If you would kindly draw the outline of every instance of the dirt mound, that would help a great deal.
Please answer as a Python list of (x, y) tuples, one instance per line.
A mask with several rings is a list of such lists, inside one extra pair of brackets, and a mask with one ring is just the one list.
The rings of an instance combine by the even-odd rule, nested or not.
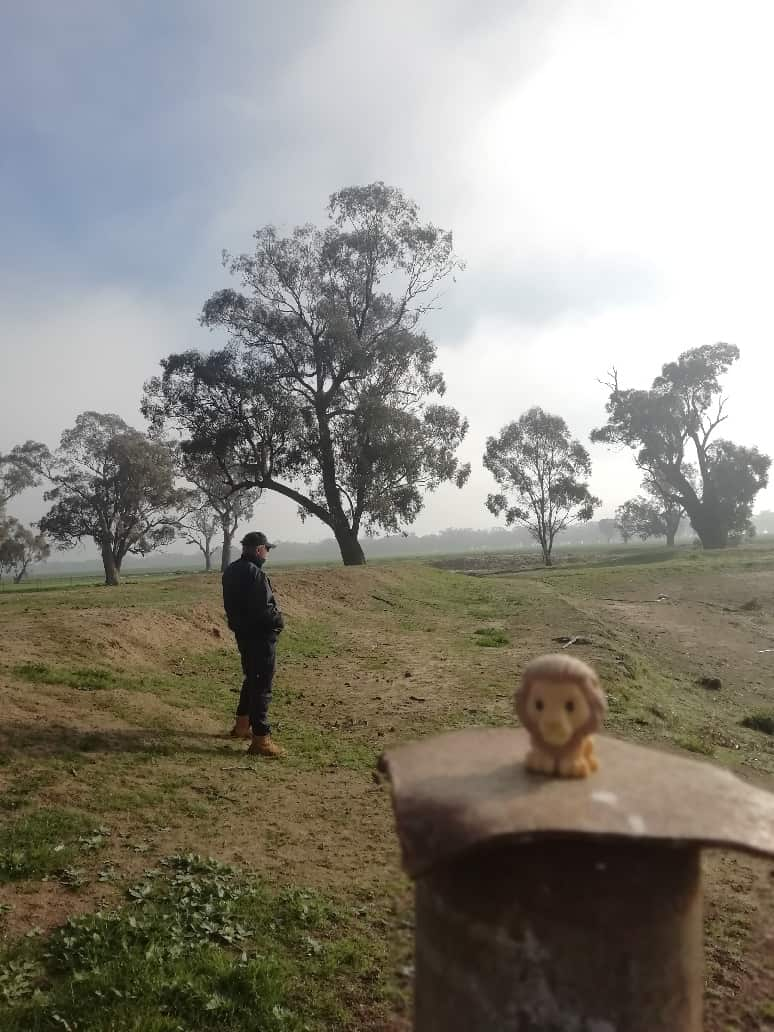
[[(127, 605), (72, 609), (62, 606), (20, 612), (0, 613), (0, 664), (9, 666), (22, 662), (57, 662), (64, 656), (71, 662), (102, 662), (141, 671), (159, 667), (170, 651), (200, 640), (204, 648), (215, 640), (230, 638), (223, 612), (218, 576), (171, 578), (162, 589), (173, 601), (158, 605), (164, 595), (154, 596), (150, 606), (127, 599)], [(306, 621), (321, 615), (343, 616), (368, 605), (373, 594), (383, 594), (399, 584), (401, 577), (394, 569), (342, 568), (315, 570), (283, 570), (271, 575), (276, 594), (289, 621)], [(190, 595), (192, 602), (176, 600)]]

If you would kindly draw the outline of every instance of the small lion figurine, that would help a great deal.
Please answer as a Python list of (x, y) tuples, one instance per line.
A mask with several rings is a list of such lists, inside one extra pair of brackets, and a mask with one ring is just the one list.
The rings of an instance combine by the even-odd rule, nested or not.
[(591, 735), (600, 729), (607, 706), (606, 699), (596, 674), (587, 664), (573, 657), (564, 655), (544, 655), (530, 662), (524, 672), (514, 700), (516, 713), (531, 736), (531, 748), (526, 759), (527, 770), (566, 777), (585, 777), (599, 769)]

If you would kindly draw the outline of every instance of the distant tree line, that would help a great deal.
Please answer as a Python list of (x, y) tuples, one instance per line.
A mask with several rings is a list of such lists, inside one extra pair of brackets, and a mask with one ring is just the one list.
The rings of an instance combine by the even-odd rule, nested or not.
[[(218, 529), (222, 535), (221, 553), (224, 565), (229, 561), (231, 541), (238, 519), (250, 516), (256, 492), (233, 491), (205, 464), (192, 465), (173, 442), (156, 440), (131, 427), (116, 415), (85, 411), (61, 436), (59, 447), (52, 451), (42, 442), (28, 441), (0, 459), (8, 475), (4, 478), (3, 496), (6, 501), (27, 487), (45, 484), (44, 500), (54, 503), (37, 525), (37, 535), (27, 529), (25, 536), (11, 517), (0, 522), (0, 565), (15, 569), (19, 581), (30, 563), (49, 556), (49, 539), (66, 549), (85, 539), (91, 539), (100, 552), (107, 585), (117, 585), (126, 555), (144, 556), (180, 536), (202, 549), (209, 570), (213, 538)], [(31, 533), (23, 560), (10, 561)], [(182, 477), (192, 486), (178, 486)]]
[[(144, 434), (110, 413), (83, 412), (54, 448), (30, 440), (0, 458), (0, 568), (21, 579), (31, 564), (48, 556), (51, 541), (64, 548), (90, 538), (101, 554), (107, 584), (117, 584), (125, 556), (147, 554), (179, 537), (200, 550), (207, 570), (219, 546), (222, 566), (229, 562), (233, 536), (265, 490), (294, 501), (301, 519), (314, 516), (330, 529), (344, 564), (365, 563), (362, 535), (399, 535), (416, 520), (428, 492), (449, 481), (462, 488), (471, 470), (456, 457), (469, 425), (456, 409), (442, 403), (446, 382), (435, 366), (437, 349), (422, 327), (423, 318), (437, 305), (441, 286), (461, 268), (448, 231), (421, 221), (417, 206), (399, 190), (378, 182), (333, 193), (324, 228), (304, 224), (283, 237), (270, 225), (255, 232), (253, 252), (223, 259), (239, 286), (217, 290), (203, 303), (201, 325), (225, 331), (226, 345), (207, 353), (192, 350), (168, 356), (145, 386), (141, 409), (150, 429)], [(716, 435), (727, 414), (720, 380), (740, 355), (733, 345), (719, 344), (690, 349), (665, 366), (648, 391), (621, 387), (616, 370), (608, 376), (607, 422), (591, 434), (591, 441), (630, 449), (643, 476), (641, 493), (598, 522), (597, 535), (605, 541), (659, 538), (674, 546), (682, 526), (689, 526), (705, 548), (721, 548), (751, 533), (753, 500), (768, 481), (770, 457)], [(551, 565), (555, 541), (591, 523), (602, 502), (590, 492), (591, 457), (561, 416), (534, 405), (487, 439), (482, 462), (499, 488), (485, 499), (486, 508), (539, 547), (545, 564)], [(51, 507), (35, 528), (25, 528), (4, 512), (9, 501), (25, 489), (42, 484)]]

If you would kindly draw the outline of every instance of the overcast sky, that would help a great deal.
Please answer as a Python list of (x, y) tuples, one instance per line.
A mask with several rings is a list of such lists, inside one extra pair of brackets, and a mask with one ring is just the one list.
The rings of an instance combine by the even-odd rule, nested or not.
[[(448, 486), (429, 498), (415, 531), (495, 525), (483, 504), (493, 484), (479, 463), (486, 438), (534, 403), (561, 415), (582, 440), (604, 420), (605, 391), (596, 381), (615, 363), (623, 384), (647, 387), (663, 363), (691, 347), (723, 340), (739, 345), (743, 357), (727, 380), (731, 406), (724, 434), (773, 454), (774, 308), (771, 303), (774, 227), (774, 148), (771, 143), (774, 7), (768, 0), (501, 0), (407, 0), (269, 4), (256, 0), (25, 0), (4, 9), (0, 58), (0, 452), (30, 437), (53, 445), (83, 409), (115, 412), (138, 427), (142, 385), (169, 351), (217, 346), (223, 341), (197, 325), (204, 298), (228, 281), (219, 252), (247, 250), (258, 225), (322, 221), (327, 196), (339, 187), (382, 179), (416, 198), (425, 217), (454, 232), (456, 251), (468, 263), (430, 323), (452, 402), (471, 420), (463, 455), (475, 473), (463, 492)], [(608, 515), (639, 487), (631, 456), (593, 447), (593, 488)], [(290, 502), (270, 496), (254, 521), (275, 537), (311, 541), (329, 534), (316, 520), (301, 525)], [(11, 511), (27, 520), (41, 515), (39, 496), (30, 493), (12, 503)], [(759, 496), (758, 508), (774, 507), (774, 490)]]

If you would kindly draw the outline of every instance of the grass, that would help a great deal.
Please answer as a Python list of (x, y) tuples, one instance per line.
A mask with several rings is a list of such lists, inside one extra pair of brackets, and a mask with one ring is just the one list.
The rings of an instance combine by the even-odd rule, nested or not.
[(278, 706), (276, 710), (278, 717), (274, 722), (274, 726), (288, 750), (288, 758), (285, 762), (291, 767), (302, 770), (346, 769), (364, 771), (374, 770), (377, 758), (377, 750), (357, 734), (346, 728), (321, 729), (289, 717), (286, 724), (283, 715), (284, 707)]
[(510, 639), (501, 629), (493, 627), (483, 627), (474, 631), (475, 639), (475, 643), (479, 646), (493, 648), (500, 647), (510, 644)]
[[(164, 672), (147, 672), (117, 671), (101, 666), (64, 665), (40, 662), (25, 662), (11, 665), (10, 672), (14, 678), (32, 684), (61, 686), (83, 691), (97, 691), (101, 689), (124, 689), (130, 692), (150, 693), (179, 708), (190, 708), (192, 702), (220, 712), (224, 701), (221, 689), (227, 690), (239, 686), (242, 676), (236, 648), (230, 643), (207, 650), (179, 649), (168, 653)], [(323, 624), (311, 621), (283, 633), (278, 646), (278, 664), (294, 667), (306, 661), (336, 656), (340, 651), (340, 646), (330, 628)]]
[[(54, 592), (92, 588), (104, 588), (104, 576), (98, 570), (91, 573), (71, 574), (52, 574), (48, 576), (34, 576), (27, 578), (17, 585), (5, 579), (0, 582), (0, 595), (15, 594), (28, 595), (43, 592)], [(144, 573), (133, 573), (122, 577), (121, 586), (133, 586), (151, 580), (167, 579), (176, 576), (175, 571), (167, 570)]]
[(62, 810), (41, 809), (18, 817), (0, 827), (0, 882), (43, 877), (71, 866), (79, 855), (104, 843), (104, 834), (99, 830), (94, 831), (94, 820), (80, 813)]
[[(751, 548), (711, 556), (682, 548), (674, 554), (658, 549), (631, 549), (602, 554), (587, 550), (569, 554), (552, 570), (536, 569), (507, 578), (467, 579), (462, 591), (458, 575), (408, 563), (400, 564), (400, 579), (372, 593), (391, 600), (391, 607), (377, 606), (380, 618), (392, 619), (402, 634), (426, 634), (425, 650), (438, 640), (465, 665), (472, 662), (465, 650), (498, 652), (517, 642), (515, 662), (527, 651), (555, 649), (549, 638), (541, 642), (541, 627), (590, 635), (595, 644), (591, 657), (602, 672), (610, 694), (610, 728), (641, 741), (663, 741), (734, 764), (749, 761), (758, 768), (774, 769), (774, 761), (757, 749), (755, 731), (768, 733), (770, 714), (738, 710), (737, 700), (724, 692), (701, 698), (693, 679), (664, 669), (660, 654), (649, 654), (640, 640), (602, 622), (585, 610), (585, 601), (635, 591), (642, 597), (655, 597), (665, 577), (684, 576), (687, 591), (700, 598), (703, 577), (727, 570), (771, 570), (773, 551)], [(171, 713), (152, 718), (159, 731), (175, 730), (174, 710), (196, 706), (226, 720), (241, 676), (233, 643), (223, 641), (207, 649), (179, 648), (169, 653), (162, 670), (110, 669), (103, 662), (28, 662), (12, 666), (12, 677), (35, 684), (61, 686), (92, 693), (95, 705), (130, 723), (138, 721), (143, 702), (131, 703), (132, 696), (151, 695), (166, 702)], [(290, 736), (299, 768), (337, 764), (352, 769), (366, 769), (380, 748), (367, 729), (337, 726), (331, 734), (300, 718), (296, 699), (285, 708), (281, 686), (305, 682), (307, 666), (345, 656), (348, 628), (334, 618), (291, 622), (279, 645), (278, 690), (273, 713), (284, 734)], [(148, 578), (115, 590), (131, 606), (164, 607), (171, 598), (178, 614), (188, 612), (181, 600), (199, 601), (212, 577)], [(360, 658), (361, 670), (390, 674), (393, 658), (379, 649)], [(483, 563), (487, 571), (507, 568), (513, 557), (506, 554), (468, 560)], [(92, 600), (93, 588), (65, 592), (76, 605)], [(482, 723), (508, 717), (483, 707)], [(452, 626), (472, 622), (473, 631), (461, 637)], [(113, 603), (114, 595), (99, 588), (100, 605)], [(740, 728), (738, 740), (725, 747), (732, 726)], [(43, 601), (54, 608), (59, 604), (52, 594)], [(471, 708), (481, 710), (480, 700), (471, 699)], [(742, 618), (756, 620), (757, 608)], [(121, 697), (109, 689), (123, 689)]]
[(769, 712), (765, 713), (756, 713), (746, 717), (740, 722), (742, 726), (769, 735), (774, 735), (774, 712)]
[(382, 974), (387, 952), (379, 937), (346, 906), (316, 892), (294, 889), (273, 893), (218, 862), (191, 855), (177, 856), (148, 871), (141, 882), (129, 888), (124, 906), (70, 919), (45, 942), (23, 940), (0, 957), (0, 1011), (4, 1032), (43, 1032), (54, 1027), (81, 1032), (101, 1032), (105, 1029), (175, 1032), (181, 1029), (233, 1032), (314, 1032), (357, 1027), (356, 1012), (364, 992), (372, 1009), (389, 995)]
[(41, 663), (26, 662), (12, 667), (12, 672), (15, 677), (28, 682), (38, 684), (58, 684), (73, 687), (79, 690), (92, 691), (116, 686), (122, 682), (110, 671), (103, 668), (90, 667), (70, 669), (61, 667), (54, 667)]
[(107, 587), (92, 578), (63, 584), (65, 578), (55, 578), (42, 584), (34, 580), (27, 585), (0, 591), (0, 614), (49, 612), (53, 610), (82, 611), (128, 609), (150, 609), (174, 612), (201, 600), (203, 591), (217, 584), (217, 578), (196, 575), (180, 576), (167, 573), (145, 575), (132, 579), (127, 577), (118, 587)]
[[(176, 1032), (180, 1029), (372, 1029), (369, 1014), (399, 1004), (406, 981), (396, 974), (411, 961), (411, 898), (398, 873), (394, 827), (386, 792), (371, 780), (378, 754), (401, 741), (457, 727), (510, 725), (512, 692), (525, 659), (557, 648), (554, 638), (581, 635), (592, 642), (569, 650), (597, 666), (609, 695), (608, 733), (755, 772), (765, 784), (774, 774), (774, 745), (767, 683), (756, 684), (746, 651), (723, 666), (725, 645), (702, 633), (704, 615), (719, 611), (756, 661), (751, 635), (765, 635), (773, 600), (766, 578), (774, 572), (774, 549), (746, 548), (718, 555), (633, 548), (615, 553), (575, 550), (549, 571), (535, 567), (534, 556), (471, 556), (465, 561), (475, 578), (413, 562), (371, 565), (364, 570), (299, 571), (313, 620), (290, 618), (279, 645), (272, 720), (288, 758), (272, 765), (247, 759), (214, 729), (228, 726), (241, 676), (236, 648), (222, 626), (216, 577), (149, 578), (111, 590), (91, 586), (0, 595), (0, 639), (11, 643), (30, 622), (44, 621), (48, 642), (32, 662), (14, 662), (4, 649), (0, 672), (16, 707), (0, 760), (0, 849), (15, 910), (0, 914), (6, 949), (0, 964), (0, 1028)], [(42, 938), (24, 939), (27, 898), (39, 891), (79, 894), (79, 907), (97, 906), (102, 882), (114, 893), (146, 863), (157, 865), (116, 910), (95, 909)], [(682, 599), (699, 600), (697, 650), (683, 649), (604, 599), (651, 600), (666, 591), (677, 615)], [(141, 609), (133, 650), (158, 613), (160, 632), (136, 666), (87, 635), (104, 608), (117, 628)], [(262, 871), (261, 883), (186, 854), (191, 848)], [(57, 643), (58, 611), (80, 610), (77, 643), (68, 624)], [(725, 923), (742, 963), (752, 929)], [(74, 726), (48, 727), (44, 707), (71, 718)], [(723, 689), (707, 692), (699, 678), (719, 673)], [(707, 933), (710, 950), (719, 934), (717, 922)], [(115, 830), (109, 839), (97, 830), (103, 822)], [(186, 856), (159, 864), (173, 850)]]
[(304, 621), (303, 626), (289, 626), (280, 637), (277, 649), (278, 661), (294, 663), (300, 660), (316, 659), (333, 655), (339, 653), (339, 647), (332, 628), (320, 621)]
[(36, 798), (39, 792), (56, 779), (56, 772), (49, 768), (30, 769), (28, 764), (25, 768), (9, 775), (7, 785), (0, 798), (0, 811), (11, 812), (23, 807), (25, 803)]
[(679, 747), (689, 752), (709, 757), (714, 756), (714, 748), (712, 744), (695, 736), (687, 735), (689, 736), (676, 736), (675, 742)]

